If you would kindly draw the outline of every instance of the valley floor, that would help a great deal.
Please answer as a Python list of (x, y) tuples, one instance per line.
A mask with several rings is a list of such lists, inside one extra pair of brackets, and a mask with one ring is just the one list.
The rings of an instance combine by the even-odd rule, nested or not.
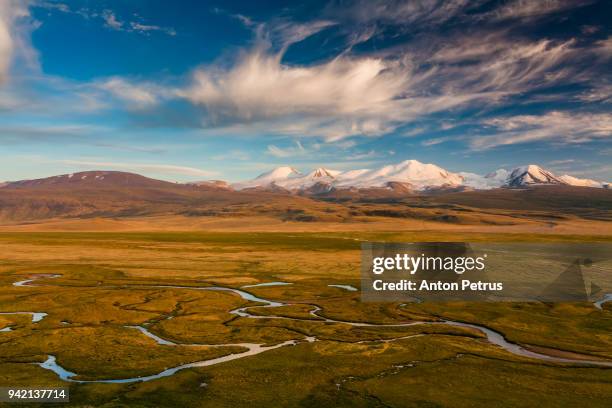
[[(430, 231), (431, 223), (390, 233), (391, 225), (384, 220), (361, 233), (351, 226), (332, 233), (332, 225), (308, 224), (312, 232), (300, 232), (300, 223), (280, 225), (262, 218), (259, 233), (240, 225), (240, 220), (216, 220), (219, 231), (191, 231), (173, 232), (144, 232), (144, 220), (135, 220), (133, 232), (34, 232), (24, 224), (12, 232), (0, 232), (0, 313), (35, 312), (47, 315), (0, 314), (0, 338), (0, 386), (70, 386), (71, 405), (118, 406), (395, 406), (607, 406), (612, 392), (612, 367), (543, 361), (514, 354), (490, 343), (479, 329), (428, 323), (446, 319), (484, 326), (504, 335), (506, 340), (546, 355), (573, 360), (612, 362), (612, 310), (607, 302), (601, 310), (588, 303), (558, 304), (524, 303), (433, 303), (411, 304), (360, 302), (359, 292), (346, 290), (346, 285), (359, 287), (360, 240), (373, 241), (571, 241), (612, 240), (606, 223), (595, 229), (595, 221), (579, 221), (548, 233), (524, 227), (508, 231), (481, 227), (451, 226)], [(91, 381), (149, 376), (180, 365), (245, 353), (247, 343), (263, 347), (287, 345), (210, 366), (187, 368), (167, 377), (144, 382), (114, 383), (67, 383), (39, 364), (54, 356), (58, 365), (75, 374), (71, 379)], [(240, 289), (255, 297), (246, 299), (230, 291), (200, 289), (212, 286)], [(267, 308), (264, 299), (285, 303)], [(285, 282), (291, 285), (252, 286), (272, 282)], [(235, 312), (247, 308), (249, 317)], [(580, 234), (586, 231), (596, 231), (591, 237)]]

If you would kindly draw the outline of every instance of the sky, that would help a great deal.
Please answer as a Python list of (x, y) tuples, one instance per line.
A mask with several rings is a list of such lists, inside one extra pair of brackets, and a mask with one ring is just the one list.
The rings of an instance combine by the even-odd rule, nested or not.
[(497, 169), (536, 163), (556, 173), (612, 181), (612, 3), (604, 0), (516, 0), (312, 1), (290, 2), (271, 1), (55, 0), (0, 0), (0, 181), (37, 178), (88, 170), (121, 170), (173, 181), (220, 179), (231, 181), (252, 178), (279, 165), (290, 165), (304, 172), (320, 166), (338, 170), (373, 168), (410, 159), (436, 164), (448, 170), (485, 174)]

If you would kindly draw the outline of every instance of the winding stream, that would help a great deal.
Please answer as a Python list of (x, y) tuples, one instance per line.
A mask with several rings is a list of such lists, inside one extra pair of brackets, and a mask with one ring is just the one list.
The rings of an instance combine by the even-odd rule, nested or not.
[(241, 288), (248, 288), (259, 287), (278, 286), (282, 286), (291, 285), (294, 283), (287, 282), (277, 281), (275, 282), (269, 282), (256, 284), (252, 284), (241, 286)]
[(340, 284), (330, 284), (326, 286), (340, 288), (349, 291), (357, 291), (358, 289), (350, 285)]
[[(604, 361), (572, 359), (552, 356), (532, 351), (514, 343), (507, 341), (502, 334), (484, 326), (475, 324), (449, 320), (444, 320), (435, 322), (415, 321), (405, 323), (381, 324), (346, 321), (328, 318), (317, 314), (323, 309), (313, 304), (309, 313), (314, 319), (299, 318), (271, 315), (253, 315), (248, 310), (254, 308), (271, 308), (301, 304), (303, 303), (287, 303), (261, 298), (243, 290), (225, 287), (201, 287), (170, 285), (158, 285), (142, 286), (137, 287), (158, 288), (173, 288), (180, 289), (231, 292), (246, 300), (259, 303), (264, 305), (245, 306), (231, 310), (230, 313), (244, 318), (261, 319), (285, 319), (297, 321), (324, 322), (343, 324), (358, 327), (403, 327), (428, 324), (470, 328), (477, 330), (484, 334), (488, 342), (498, 346), (510, 353), (516, 355), (548, 362), (559, 363), (568, 363), (591, 366), (612, 367), (612, 362)], [(271, 346), (253, 343), (211, 344), (187, 344), (177, 343), (161, 338), (142, 326), (125, 326), (139, 331), (159, 344), (165, 346), (229, 347), (236, 346), (246, 348), (246, 351), (212, 359), (194, 362), (173, 367), (152, 375), (119, 379), (87, 380), (77, 380), (72, 377), (79, 375), (63, 368), (57, 362), (55, 356), (49, 355), (44, 363), (34, 363), (45, 369), (54, 371), (63, 381), (85, 383), (119, 383), (142, 382), (170, 376), (181, 370), (189, 368), (210, 366), (262, 353), (269, 350), (287, 346), (294, 346), (301, 343), (318, 341), (317, 337), (306, 337), (301, 340), (290, 340)], [(388, 342), (423, 336), (427, 334), (417, 334), (382, 340), (369, 340), (357, 342), (362, 343)], [(40, 321), (47, 313), (17, 312), (8, 312), (3, 314), (27, 313), (33, 315), (33, 321)], [(26, 281), (20, 281), (18, 286), (26, 286), (38, 278), (33, 278)], [(610, 300), (603, 299), (601, 303)]]
[(601, 310), (603, 310), (603, 304), (608, 302), (612, 302), (612, 293), (608, 293), (603, 296), (603, 298), (598, 301), (594, 302), (595, 307)]
[(28, 314), (32, 316), (32, 323), (36, 323), (40, 321), (46, 316), (47, 316), (47, 313), (41, 312), (25, 312), (20, 311), (16, 312), (0, 312), (0, 315), (19, 315)]

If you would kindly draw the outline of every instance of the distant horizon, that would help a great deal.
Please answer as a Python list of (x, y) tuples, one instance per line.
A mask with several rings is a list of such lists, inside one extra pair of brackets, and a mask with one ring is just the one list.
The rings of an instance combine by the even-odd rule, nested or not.
[[(509, 172), (524, 167), (536, 165), (544, 170), (551, 171), (549, 169), (536, 163), (527, 163), (513, 167), (499, 167), (480, 174), (461, 170), (452, 170), (443, 168), (435, 163), (428, 163), (422, 162), (416, 159), (407, 159), (394, 163), (388, 163), (381, 166), (369, 168), (354, 168), (342, 170), (327, 166), (322, 166), (310, 168), (297, 167), (290, 164), (281, 164), (267, 169), (263, 171), (254, 173), (246, 178), (235, 180), (224, 178), (222, 174), (218, 177), (194, 179), (177, 179), (170, 176), (162, 177), (151, 176), (145, 167), (138, 169), (105, 168), (103, 167), (97, 168), (83, 169), (57, 174), (49, 174), (38, 177), (10, 180), (4, 180), (0, 179), (0, 183), (42, 179), (83, 173), (104, 172), (112, 172), (129, 173), (138, 175), (157, 180), (178, 183), (186, 183), (203, 181), (222, 181), (232, 184), (238, 183), (255, 179), (280, 168), (289, 168), (293, 169), (303, 176), (320, 169), (335, 171), (342, 173), (357, 170), (375, 170), (381, 167), (388, 166), (395, 166), (410, 161), (415, 161), (421, 164), (428, 165), (434, 165), (452, 173), (461, 175), (467, 173), (485, 177), (489, 175), (503, 170)], [(577, 176), (570, 173), (552, 172), (557, 176)], [(609, 183), (611, 180), (601, 179), (589, 179), (603, 183)], [(181, 171), (185, 168), (178, 167), (177, 169), (169, 169), (166, 171)], [(588, 179), (585, 177), (576, 177), (582, 179)]]
[(604, 0), (529, 2), (518, 0), (493, 0), (434, 2), (370, 1), (309, 1), (282, 7), (271, 3), (198, 1), (168, 2), (161, 1), (5, 0), (0, 7), (0, 182), (33, 179), (92, 170), (133, 172), (157, 179), (183, 182), (220, 179), (232, 182), (247, 180), (278, 166), (289, 165), (304, 171), (321, 167), (342, 171), (361, 168), (376, 168), (410, 159), (434, 164), (452, 172), (486, 173), (533, 163), (555, 173), (607, 182), (612, 180), (612, 74), (612, 7)]

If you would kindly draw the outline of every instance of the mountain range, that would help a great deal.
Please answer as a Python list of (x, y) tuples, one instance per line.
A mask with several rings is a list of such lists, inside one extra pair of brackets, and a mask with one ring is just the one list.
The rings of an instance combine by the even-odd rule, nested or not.
[[(260, 191), (317, 194), (329, 193), (334, 190), (387, 190), (402, 193), (418, 192), (422, 193), (446, 191), (483, 190), (499, 188), (519, 188), (541, 185), (563, 185), (579, 187), (610, 188), (611, 183), (579, 178), (567, 174), (558, 176), (551, 171), (534, 164), (518, 167), (511, 170), (499, 169), (483, 176), (467, 172), (453, 173), (434, 164), (425, 164), (415, 160), (407, 160), (397, 164), (387, 165), (374, 169), (362, 169), (343, 171), (319, 168), (305, 174), (290, 166), (281, 166), (264, 173), (250, 180), (232, 183), (220, 180), (210, 180), (185, 183), (184, 186), (206, 188), (211, 190), (242, 191), (256, 190)], [(71, 186), (99, 189), (111, 187), (130, 188), (136, 187), (177, 189), (181, 184), (152, 179), (132, 173), (113, 171), (88, 171), (49, 177), (41, 179), (0, 182), (0, 188), (65, 188)]]
[(564, 185), (584, 187), (609, 188), (610, 183), (578, 178), (568, 175), (557, 176), (552, 172), (534, 164), (518, 167), (511, 170), (500, 169), (483, 176), (468, 172), (453, 173), (434, 164), (425, 164), (415, 160), (407, 160), (394, 165), (388, 165), (375, 169), (367, 169), (351, 170), (343, 172), (324, 168), (318, 168), (304, 175), (290, 166), (278, 167), (251, 180), (236, 183), (229, 185), (236, 190), (254, 189), (281, 190), (317, 194), (328, 192), (335, 189), (387, 189), (406, 192), (415, 191), (419, 192), (436, 191), (443, 189), (473, 189), (484, 190), (503, 187), (510, 188), (518, 188), (535, 185)]
[(453, 173), (434, 165), (410, 160), (397, 164), (369, 170), (336, 171), (322, 168), (303, 174), (291, 167), (280, 167), (248, 181), (232, 184), (222, 181), (204, 181), (196, 183), (178, 183), (153, 179), (137, 174), (115, 171), (87, 171), (38, 179), (7, 182), (0, 184), (0, 225), (36, 222), (53, 219), (128, 219), (154, 217), (214, 217), (227, 220), (239, 217), (252, 221), (256, 217), (286, 221), (313, 222), (359, 222), (388, 217), (458, 223), (505, 223), (509, 225), (526, 220), (572, 219), (576, 217), (595, 220), (612, 220), (612, 191), (607, 184), (565, 175), (560, 176), (534, 165), (520, 167), (509, 171), (499, 170), (484, 176), (467, 173)]

